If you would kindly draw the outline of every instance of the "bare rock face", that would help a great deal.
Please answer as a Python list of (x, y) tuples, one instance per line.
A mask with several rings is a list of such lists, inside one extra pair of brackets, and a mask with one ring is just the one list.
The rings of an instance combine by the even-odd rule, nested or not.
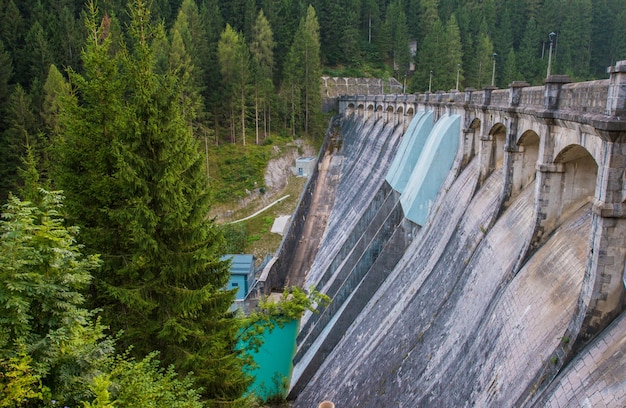
[(295, 140), (292, 147), (288, 147), (289, 151), (283, 151), (278, 147), (274, 145), (274, 158), (270, 160), (265, 171), (264, 182), (269, 195), (284, 188), (291, 174), (291, 168), (295, 166), (295, 162), (298, 157), (310, 157), (316, 154), (312, 147), (303, 143), (302, 140)]

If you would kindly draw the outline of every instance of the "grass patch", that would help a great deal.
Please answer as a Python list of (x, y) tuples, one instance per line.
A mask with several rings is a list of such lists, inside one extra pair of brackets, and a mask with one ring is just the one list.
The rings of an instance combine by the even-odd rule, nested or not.
[(278, 155), (281, 151), (292, 148), (297, 148), (293, 144), (293, 138), (286, 136), (272, 135), (272, 137), (259, 145), (249, 143), (245, 146), (231, 143), (209, 146), (208, 153), (210, 187), (212, 194), (213, 202), (217, 204), (230, 204), (243, 197), (252, 191), (259, 191), (262, 195), (266, 190), (264, 183), (264, 174), (268, 161)]

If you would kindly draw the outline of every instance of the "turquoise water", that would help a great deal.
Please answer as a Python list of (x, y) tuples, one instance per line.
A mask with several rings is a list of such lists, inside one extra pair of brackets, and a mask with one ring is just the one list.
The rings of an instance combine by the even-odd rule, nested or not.
[(292, 360), (296, 350), (296, 339), (298, 328), (298, 321), (295, 320), (287, 324), (282, 328), (276, 326), (273, 331), (264, 333), (264, 343), (257, 353), (251, 353), (259, 368), (250, 372), (256, 378), (248, 391), (255, 394), (264, 401), (279, 394), (286, 396), (287, 387), (291, 377), (293, 367)]

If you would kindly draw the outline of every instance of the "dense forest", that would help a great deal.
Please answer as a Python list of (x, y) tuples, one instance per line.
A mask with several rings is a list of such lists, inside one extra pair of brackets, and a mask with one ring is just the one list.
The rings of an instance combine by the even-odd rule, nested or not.
[(2, 206), (0, 254), (0, 407), (72, 406), (103, 407), (143, 406), (150, 407), (251, 406), (255, 398), (246, 395), (251, 359), (241, 347), (242, 339), (255, 346), (259, 332), (284, 318), (293, 318), (321, 298), (308, 297), (296, 289), (279, 304), (263, 303), (258, 312), (244, 318), (229, 310), (235, 293), (223, 290), (228, 279), (228, 263), (219, 259), (228, 246), (224, 231), (206, 216), (216, 195), (207, 185), (206, 151), (233, 144), (244, 150), (270, 143), (274, 137), (321, 139), (326, 126), (321, 106), (320, 75), (396, 77), (412, 92), (490, 86), (494, 66), (496, 86), (504, 87), (516, 79), (540, 85), (546, 73), (548, 49), (553, 48), (552, 72), (583, 80), (606, 77), (606, 68), (626, 56), (626, 0), (311, 0), (92, 0), (0, 0), (0, 199)]

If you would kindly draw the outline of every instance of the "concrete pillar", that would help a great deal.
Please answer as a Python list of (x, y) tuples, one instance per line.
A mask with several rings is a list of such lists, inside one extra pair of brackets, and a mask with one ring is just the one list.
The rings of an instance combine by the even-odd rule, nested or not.
[(495, 165), (493, 162), (495, 143), (493, 136), (489, 132), (487, 126), (488, 124), (483, 122), (481, 125), (481, 134), (479, 144), (480, 144), (478, 152), (479, 158), (479, 184), (482, 184), (484, 181), (493, 170)]
[(522, 89), (531, 85), (527, 82), (523, 81), (515, 81), (510, 84), (509, 99), (509, 104), (511, 107), (515, 107), (519, 106), (521, 99)]
[(497, 89), (499, 89), (495, 86), (486, 86), (483, 91), (484, 93), (483, 106), (487, 106), (491, 104), (491, 96), (493, 91)]
[(504, 149), (505, 150), (504, 159), (505, 172), (504, 173), (504, 196), (502, 201), (505, 202), (510, 199), (513, 194), (520, 191), (515, 191), (514, 186), (520, 183), (515, 183), (516, 177), (518, 178), (522, 175), (523, 155), (524, 148), (517, 146), (516, 142), (518, 134), (518, 115), (512, 114), (509, 118), (506, 131), (506, 139)]
[(607, 104), (605, 114), (609, 116), (615, 116), (622, 119), (626, 119), (626, 60), (618, 61), (614, 67), (610, 67), (606, 70), (610, 74)]
[(471, 102), (472, 94), (475, 90), (474, 88), (466, 88), (465, 91), (464, 103), (467, 105), (468, 104)]
[(545, 79), (544, 96), (544, 108), (548, 110), (557, 110), (559, 105), (560, 92), (563, 85), (572, 82), (570, 78), (566, 75), (552, 75)]
[(563, 174), (565, 170), (563, 164), (552, 164), (538, 163), (536, 167), (537, 171), (535, 199), (536, 226), (534, 235), (531, 241), (531, 250), (538, 246), (554, 229), (559, 215), (562, 200), (561, 195), (562, 191), (561, 184)]
[(599, 163), (596, 191), (593, 203), (592, 234), (591, 247), (587, 263), (588, 272), (583, 283), (583, 290), (578, 306), (587, 310), (581, 329), (581, 341), (585, 342), (612, 321), (624, 309), (624, 271), (626, 263), (626, 207), (622, 195), (624, 172), (626, 165), (626, 142), (620, 143), (614, 143), (604, 142), (603, 163)]

